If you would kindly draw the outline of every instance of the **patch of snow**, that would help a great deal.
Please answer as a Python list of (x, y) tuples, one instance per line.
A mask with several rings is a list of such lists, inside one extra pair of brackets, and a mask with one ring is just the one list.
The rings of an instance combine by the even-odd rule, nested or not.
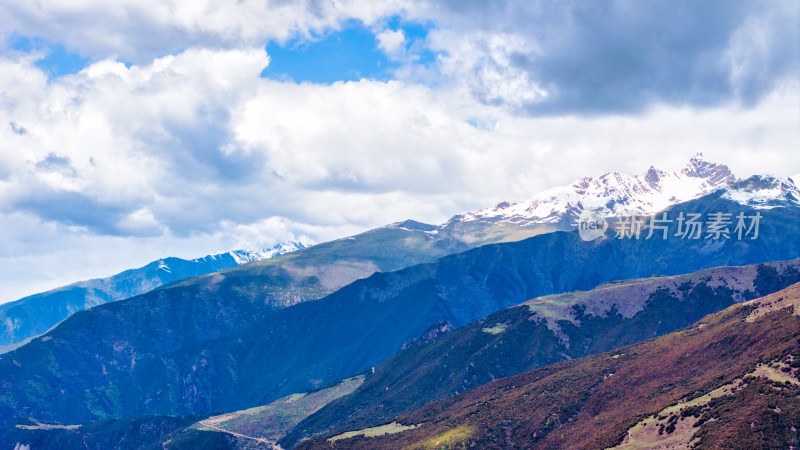
[(234, 261), (239, 265), (255, 261), (264, 260), (294, 251), (308, 247), (308, 244), (300, 242), (286, 241), (277, 244), (270, 248), (257, 250), (236, 250), (229, 252)]
[(164, 260), (159, 260), (158, 262), (158, 266), (157, 270), (163, 270), (168, 273), (171, 273), (171, 270)]
[(734, 183), (723, 195), (722, 197), (756, 209), (769, 209), (789, 203), (800, 204), (800, 191), (792, 178), (779, 178), (771, 176), (754, 176), (745, 180), (741, 180)]
[(766, 190), (755, 193), (737, 190), (731, 190), (726, 192), (723, 197), (741, 204), (747, 204), (758, 209), (769, 209), (775, 206), (769, 204), (780, 199), (782, 192), (779, 190), (772, 189), (774, 190)]

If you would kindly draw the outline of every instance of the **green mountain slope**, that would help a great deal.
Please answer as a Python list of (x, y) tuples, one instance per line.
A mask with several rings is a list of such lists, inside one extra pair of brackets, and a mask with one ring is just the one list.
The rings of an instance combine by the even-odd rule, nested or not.
[(766, 297), (730, 307), (724, 311), (707, 316), (687, 329), (611, 352), (555, 364), (524, 374), (502, 379), (454, 397), (432, 403), (416, 411), (398, 417), (394, 430), (406, 430), (377, 437), (341, 436), (332, 441), (319, 439), (301, 444), (299, 448), (543, 448), (669, 448), (764, 448), (789, 448), (798, 446), (800, 423), (800, 283)]
[(590, 291), (554, 295), (530, 300), (519, 306), (500, 311), (474, 323), (411, 343), (367, 376), (366, 382), (352, 394), (333, 402), (301, 423), (281, 444), (288, 448), (300, 439), (376, 426), (390, 421), (398, 415), (412, 411), (430, 402), (464, 392), (503, 377), (514, 375), (571, 358), (578, 358), (642, 341), (684, 328), (710, 313), (719, 311), (733, 304), (772, 293), (800, 281), (800, 259), (788, 262), (739, 267), (721, 267), (686, 275), (635, 280), (605, 284)]
[(288, 254), (208, 275), (185, 279), (166, 288), (173, 289), (203, 290), (221, 298), (233, 297), (265, 305), (274, 308), (286, 307), (303, 301), (319, 299), (358, 279), (365, 278), (376, 272), (388, 272), (423, 263), (432, 262), (444, 256), (464, 251), (491, 242), (498, 242), (509, 238), (512, 233), (515, 238), (521, 239), (548, 231), (548, 226), (529, 227), (521, 231), (510, 230), (488, 239), (477, 241), (470, 238), (471, 234), (459, 233), (457, 237), (447, 231), (428, 224), (408, 220), (402, 222), (375, 229), (353, 236), (320, 244)]
[[(77, 314), (46, 335), (0, 358), (0, 416), (4, 420), (23, 416), (69, 424), (138, 414), (206, 415), (216, 411), (233, 411), (266, 404), (291, 393), (302, 392), (363, 371), (386, 360), (408, 341), (419, 336), (432, 324), (445, 319), (457, 327), (534, 297), (577, 289), (588, 289), (606, 281), (662, 274), (686, 273), (710, 266), (751, 263), (800, 256), (800, 241), (784, 237), (798, 235), (797, 208), (778, 208), (766, 211), (759, 240), (714, 242), (702, 240), (628, 240), (606, 239), (583, 243), (574, 233), (557, 232), (512, 243), (487, 246), (395, 272), (380, 273), (354, 283), (321, 300), (276, 310), (248, 297), (246, 288), (238, 296), (231, 293), (245, 281), (223, 276), (218, 285), (174, 285), (140, 297), (101, 306)], [(742, 210), (741, 206), (714, 196), (680, 206), (689, 210)]]
[(164, 440), (164, 447), (172, 449), (189, 448), (198, 448), (203, 440), (207, 439), (208, 433), (220, 433), (236, 438), (236, 448), (261, 448), (273, 446), (290, 430), (303, 419), (335, 399), (351, 393), (364, 382), (364, 376), (355, 376), (311, 392), (294, 394), (277, 400), (267, 405), (205, 418), (189, 427), (174, 433)]
[(102, 304), (123, 299), (142, 294), (158, 287), (186, 277), (202, 275), (239, 266), (239, 262), (232, 252), (188, 260), (170, 257), (152, 262), (140, 268), (127, 270), (110, 277), (82, 281), (0, 305), (0, 351), (7, 351), (13, 349), (13, 345), (21, 342), (28, 338), (42, 334), (62, 320), (77, 312)]

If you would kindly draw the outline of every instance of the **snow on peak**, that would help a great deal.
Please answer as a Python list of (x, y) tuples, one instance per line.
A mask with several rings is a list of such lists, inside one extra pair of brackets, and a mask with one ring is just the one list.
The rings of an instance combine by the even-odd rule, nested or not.
[(160, 260), (158, 260), (158, 265), (157, 270), (162, 270), (168, 273), (171, 273), (171, 269), (166, 262), (162, 259)]
[(689, 164), (680, 172), (689, 177), (707, 179), (710, 184), (717, 185), (735, 180), (734, 176), (730, 169), (726, 166), (707, 161), (703, 156), (702, 153), (698, 153), (697, 155), (691, 158)]
[(276, 244), (270, 248), (253, 250), (236, 250), (229, 252), (239, 266), (240, 265), (254, 261), (264, 260), (307, 247), (310, 245), (305, 243), (292, 241), (286, 241)]
[(769, 209), (789, 203), (800, 204), (800, 192), (793, 178), (782, 178), (771, 176), (764, 176), (756, 175), (749, 178), (731, 183), (722, 196), (730, 200), (758, 209)]
[(679, 203), (703, 196), (719, 189), (726, 189), (725, 197), (747, 205), (768, 208), (787, 201), (798, 203), (800, 195), (794, 182), (790, 178), (754, 177), (744, 180), (738, 180), (727, 166), (708, 161), (698, 152), (681, 171), (669, 172), (650, 167), (644, 174), (633, 176), (612, 171), (596, 178), (584, 177), (570, 185), (548, 189), (523, 202), (516, 203), (502, 202), (492, 208), (455, 216), (450, 222), (482, 221), (487, 222), (503, 222), (520, 225), (548, 223), (574, 226), (581, 211), (585, 209), (597, 210), (601, 215), (614, 216), (629, 214), (649, 215)]
[(396, 222), (381, 228), (395, 229), (399, 229), (407, 231), (420, 231), (428, 233), (434, 233), (434, 235), (438, 231), (436, 226), (420, 222), (413, 220), (406, 220), (402, 222)]

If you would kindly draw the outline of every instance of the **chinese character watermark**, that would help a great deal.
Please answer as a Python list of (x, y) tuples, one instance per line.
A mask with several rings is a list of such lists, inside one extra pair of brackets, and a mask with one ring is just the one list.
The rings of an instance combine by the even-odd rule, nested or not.
[(732, 213), (714, 212), (704, 214), (679, 212), (671, 217), (669, 212), (662, 212), (654, 216), (632, 215), (621, 216), (610, 225), (598, 212), (584, 210), (579, 217), (578, 227), (581, 239), (591, 241), (604, 236), (608, 227), (614, 231), (616, 239), (639, 239), (648, 240), (653, 238), (666, 240), (672, 238), (687, 240), (725, 240), (734, 238), (738, 240), (754, 240), (758, 238), (763, 216), (759, 211), (749, 215), (740, 211), (735, 217)]

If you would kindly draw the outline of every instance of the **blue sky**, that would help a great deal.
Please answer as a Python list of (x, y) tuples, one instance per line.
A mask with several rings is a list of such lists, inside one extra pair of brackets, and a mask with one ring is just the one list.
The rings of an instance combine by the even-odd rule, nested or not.
[(90, 63), (90, 59), (68, 50), (61, 44), (57, 42), (52, 42), (33, 36), (26, 36), (13, 33), (7, 38), (10, 47), (12, 50), (30, 54), (36, 52), (42, 55), (34, 64), (41, 69), (51, 77), (59, 77), (65, 75), (77, 73), (84, 68)]
[[(394, 72), (405, 62), (394, 59), (381, 50), (374, 31), (359, 21), (353, 20), (343, 23), (338, 30), (324, 30), (317, 35), (309, 37), (295, 37), (282, 42), (272, 39), (264, 46), (270, 58), (270, 65), (262, 71), (261, 77), (297, 82), (330, 83), (341, 81), (356, 81), (364, 78), (385, 81), (394, 78)], [(93, 59), (65, 48), (63, 44), (38, 37), (22, 35), (16, 32), (10, 34), (7, 39), (10, 49), (29, 54), (39, 51), (42, 55), (35, 64), (51, 77), (75, 74), (89, 65)], [(402, 46), (405, 51), (415, 52), (406, 58), (412, 58), (416, 64), (429, 65), (436, 59), (435, 53), (418, 45), (426, 38), (430, 24), (408, 23), (395, 16), (387, 20), (387, 30), (402, 32), (406, 39)]]
[(294, 39), (282, 45), (271, 41), (265, 48), (270, 56), (270, 65), (262, 72), (262, 76), (281, 80), (288, 79), (296, 82), (329, 83), (340, 81), (354, 81), (363, 78), (386, 80), (392, 77), (392, 69), (398, 65), (392, 62), (378, 49), (375, 37), (367, 28), (351, 24), (346, 29), (311, 42)]
[[(344, 24), (341, 30), (326, 33), (312, 39), (295, 38), (283, 43), (272, 41), (265, 47), (270, 59), (270, 65), (261, 73), (263, 77), (297, 82), (328, 83), (339, 81), (356, 81), (364, 78), (385, 81), (394, 78), (394, 71), (400, 67), (403, 62), (392, 59), (378, 47), (378, 41), (373, 31), (359, 22), (350, 22)], [(402, 48), (407, 50), (426, 37), (428, 29), (418, 24), (403, 24), (395, 18), (390, 23), (389, 30), (401, 30), (407, 39)], [(436, 57), (429, 49), (415, 55), (415, 62), (419, 64), (430, 64)]]
[(607, 1), (593, 2), (505, 1), (492, 2), (383, 0), (264, 2), (257, 0), (172, 0), (167, 8), (158, 0), (45, 0), (0, 3), (0, 252), (0, 302), (81, 279), (107, 275), (166, 256), (195, 257), (236, 248), (252, 248), (290, 239), (325, 241), (409, 218), (436, 224), (458, 213), (529, 197), (545, 189), (609, 171), (641, 173), (651, 165), (677, 171), (695, 152), (730, 166), (739, 177), (759, 172), (785, 176), (800, 174), (800, 30), (800, 5), (795, 1)]

